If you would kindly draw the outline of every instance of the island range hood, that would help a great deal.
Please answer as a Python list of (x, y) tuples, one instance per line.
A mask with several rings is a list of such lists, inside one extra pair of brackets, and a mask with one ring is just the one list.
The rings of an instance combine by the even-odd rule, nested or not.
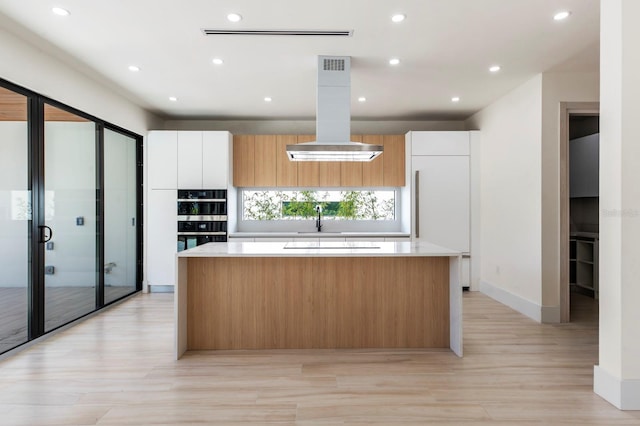
[(350, 57), (340, 56), (318, 56), (316, 126), (316, 141), (285, 146), (290, 161), (371, 161), (383, 152), (383, 146), (379, 145), (366, 144), (350, 141), (350, 106), (351, 102), (350, 89)]

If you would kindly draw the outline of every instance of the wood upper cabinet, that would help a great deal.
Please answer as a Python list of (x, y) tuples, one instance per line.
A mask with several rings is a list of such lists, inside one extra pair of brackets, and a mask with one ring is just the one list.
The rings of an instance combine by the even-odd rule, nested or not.
[(255, 174), (254, 170), (255, 158), (255, 135), (235, 135), (233, 139), (233, 185), (237, 187), (250, 187), (255, 186)]
[(351, 141), (385, 146), (383, 154), (371, 162), (294, 162), (289, 160), (286, 151), (286, 145), (314, 141), (315, 135), (235, 135), (233, 143), (233, 184), (237, 187), (299, 187), (303, 188), (322, 187), (396, 187), (405, 186), (405, 135), (351, 135)]
[[(340, 162), (341, 168), (341, 175), (340, 186), (347, 187), (354, 187), (363, 186), (363, 162)], [(362, 135), (351, 135), (351, 141), (356, 142), (362, 142)]]
[(383, 158), (383, 186), (394, 187), (401, 187), (406, 185), (406, 176), (405, 139), (405, 135), (383, 135), (383, 142), (384, 150), (382, 156)]
[[(298, 177), (297, 186), (302, 187), (316, 187), (320, 186), (320, 162), (310, 162), (304, 161), (302, 162), (298, 162)], [(315, 142), (315, 135), (297, 135), (297, 143)]]
[(276, 158), (277, 152), (277, 137), (274, 135), (255, 135), (254, 156), (254, 186), (259, 187), (273, 187), (277, 186), (276, 171), (275, 165), (277, 160)]
[[(386, 158), (386, 145), (382, 154), (370, 162), (362, 163), (362, 185), (365, 187), (369, 187), (384, 186), (383, 168), (383, 164)], [(362, 142), (368, 144), (379, 145), (383, 145), (383, 136), (379, 135), (364, 135)]]
[(279, 135), (276, 137), (277, 143), (277, 152), (275, 166), (276, 164), (276, 175), (277, 179), (276, 186), (281, 187), (294, 187), (298, 185), (298, 162), (290, 161), (286, 153), (286, 145), (297, 143), (297, 135)]

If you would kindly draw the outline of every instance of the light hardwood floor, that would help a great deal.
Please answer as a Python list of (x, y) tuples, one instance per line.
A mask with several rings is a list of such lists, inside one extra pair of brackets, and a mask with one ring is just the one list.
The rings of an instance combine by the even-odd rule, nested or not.
[(592, 392), (592, 370), (597, 361), (597, 321), (588, 305), (594, 300), (582, 297), (574, 310), (576, 322), (563, 325), (540, 325), (479, 293), (464, 294), (465, 321), (465, 357), (460, 359), (447, 350), (311, 350), (192, 352), (179, 361), (173, 361), (173, 296), (169, 294), (142, 294), (18, 354), (0, 362), (0, 425), (152, 425), (239, 424), (306, 425), (442, 425), (640, 425), (640, 412), (621, 412)]
[[(95, 310), (95, 287), (47, 287), (45, 301), (45, 328), (47, 332)], [(26, 288), (11, 287), (9, 288), (0, 288), (0, 353), (7, 351), (27, 341), (28, 337), (27, 327), (28, 297)], [(135, 291), (135, 287), (115, 286), (106, 286), (105, 291), (105, 303), (109, 303)]]

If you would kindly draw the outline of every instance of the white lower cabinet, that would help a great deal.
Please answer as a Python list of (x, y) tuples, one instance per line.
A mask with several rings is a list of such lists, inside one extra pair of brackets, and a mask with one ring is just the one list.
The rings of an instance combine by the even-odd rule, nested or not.
[(177, 208), (176, 204), (177, 196), (177, 190), (151, 190), (148, 192), (147, 207), (147, 254), (146, 281), (149, 286), (175, 286), (175, 256), (177, 252)]

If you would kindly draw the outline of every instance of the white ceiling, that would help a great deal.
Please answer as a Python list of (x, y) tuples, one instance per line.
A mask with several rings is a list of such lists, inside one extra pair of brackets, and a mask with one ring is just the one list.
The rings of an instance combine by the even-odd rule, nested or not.
[[(464, 119), (534, 75), (550, 69), (598, 71), (599, 0), (321, 0), (134, 0), (124, 1), (102, 0), (0, 0), (0, 12), (17, 23), (12, 30), (38, 43), (82, 70), (93, 74), (142, 107), (168, 118), (251, 119), (311, 119), (315, 118), (316, 55), (344, 55), (352, 57), (352, 118), (357, 119)], [(201, 28), (238, 29), (354, 30), (353, 37), (218, 36), (204, 36)], [(551, 18), (559, 9), (573, 12), (567, 20), (558, 23)], [(53, 15), (51, 7), (60, 6), (72, 12), (67, 18)], [(230, 23), (225, 17), (231, 11), (244, 16), (240, 23)], [(397, 12), (408, 15), (403, 23), (392, 23), (390, 17)], [(387, 64), (392, 56), (402, 60), (396, 68)], [(503, 68), (494, 75), (487, 68), (496, 63)], [(224, 59), (222, 67), (211, 64), (214, 56)], [(135, 74), (127, 69), (133, 63), (142, 69)], [(366, 95), (367, 103), (358, 103), (357, 97)], [(460, 103), (451, 103), (451, 96), (460, 96)], [(274, 98), (270, 104), (263, 101), (265, 95)], [(169, 96), (179, 97), (177, 102), (168, 101)]]

